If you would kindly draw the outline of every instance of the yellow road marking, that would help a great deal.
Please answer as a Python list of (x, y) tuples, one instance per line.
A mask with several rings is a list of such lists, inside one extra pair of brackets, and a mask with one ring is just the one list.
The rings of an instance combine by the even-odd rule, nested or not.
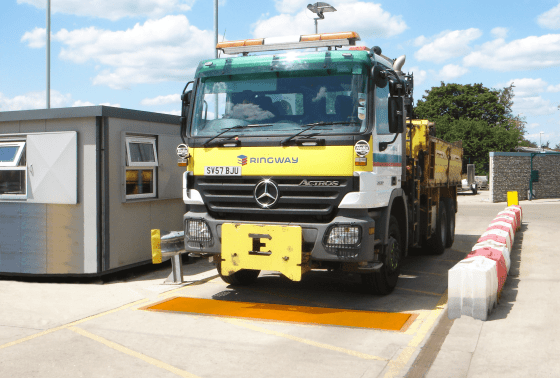
[(395, 288), (399, 290), (409, 291), (417, 293), (420, 293), (428, 295), (440, 297), (441, 295), (441, 293), (437, 293), (424, 291), (413, 289), (398, 287)]
[(1, 345), (0, 344), (0, 349), (6, 348), (15, 345), (55, 332), (90, 320), (126, 309), (142, 303), (147, 301), (150, 299), (145, 298), (114, 309), (84, 318), (64, 325), (43, 331), (11, 342)]
[(410, 334), (415, 334), (418, 329), (420, 325), (428, 315), (431, 311), (420, 311), (420, 312), (417, 317), (413, 323), (404, 333), (407, 334), (412, 335)]
[(69, 327), (69, 331), (70, 330), (88, 338), (103, 344), (113, 349), (141, 360), (157, 367), (168, 371), (177, 375), (181, 377), (190, 378), (199, 378), (199, 377), (188, 372), (177, 368), (164, 362), (135, 351), (116, 343), (91, 333), (80, 328), (74, 327)]
[(225, 318), (216, 318), (228, 323), (240, 326), (259, 332), (267, 334), (285, 338), (290, 340), (325, 349), (347, 354), (356, 357), (368, 360), (388, 361), (388, 359), (363, 353), (327, 344), (317, 342), (310, 340), (279, 332), (256, 326), (249, 324), (237, 319)]
[(416, 350), (416, 348), (423, 340), (435, 322), (442, 311), (444, 311), (447, 300), (447, 289), (444, 294), (440, 298), (434, 309), (430, 312), (427, 318), (423, 323), (417, 333), (396, 359), (389, 362), (384, 378), (389, 378), (396, 377), (401, 370), (407, 363)]

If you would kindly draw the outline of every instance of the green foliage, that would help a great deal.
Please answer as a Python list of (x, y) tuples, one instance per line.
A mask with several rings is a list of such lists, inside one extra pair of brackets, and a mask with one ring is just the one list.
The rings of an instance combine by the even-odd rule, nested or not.
[(514, 85), (498, 90), (489, 89), (480, 84), (469, 84), (465, 85), (441, 82), (440, 87), (434, 87), (419, 100), (415, 109), (415, 116), (420, 119), (427, 119), (436, 123), (437, 137), (450, 142), (463, 141), (464, 163), (475, 163), (477, 175), (484, 175), (488, 174), (489, 152), (510, 152), (522, 142), (526, 124), (525, 117), (513, 116), (512, 109), (514, 95), (513, 91)]
[(443, 81), (439, 87), (434, 87), (424, 95), (422, 99), (418, 101), (415, 110), (418, 118), (433, 120), (438, 119), (457, 120), (462, 119), (481, 120), (491, 125), (506, 125), (509, 129), (509, 124), (507, 120), (511, 106), (508, 101), (512, 99), (504, 95), (502, 101), (500, 101), (500, 91), (492, 90), (485, 87), (481, 84), (468, 85), (452, 84), (446, 84)]
[(450, 142), (463, 141), (463, 150), (464, 162), (469, 163), (475, 163), (477, 175), (488, 175), (489, 152), (494, 151), (512, 151), (518, 144), (519, 130), (508, 130), (502, 127), (493, 127), (483, 120), (472, 120), (466, 119), (452, 120), (441, 118), (436, 122), (436, 133), (437, 137)]
[(531, 147), (536, 148), (539, 146), (535, 143), (528, 140), (524, 139), (520, 142), (519, 141), (519, 146), (524, 147)]

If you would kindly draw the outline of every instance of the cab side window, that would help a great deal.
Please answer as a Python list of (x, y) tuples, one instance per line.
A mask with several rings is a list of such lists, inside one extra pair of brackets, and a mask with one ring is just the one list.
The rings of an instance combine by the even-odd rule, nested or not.
[(384, 88), (376, 87), (375, 105), (375, 109), (376, 129), (378, 135), (384, 135), (391, 134), (389, 131), (388, 103), (389, 95), (389, 87), (387, 84)]

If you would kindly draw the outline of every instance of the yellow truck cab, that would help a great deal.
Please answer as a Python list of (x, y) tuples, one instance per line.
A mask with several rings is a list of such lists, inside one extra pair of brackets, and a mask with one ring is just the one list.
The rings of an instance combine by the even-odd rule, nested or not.
[[(222, 279), (231, 284), (244, 285), (253, 283), (261, 270), (276, 270), (296, 282), (310, 269), (340, 269), (361, 274), (365, 289), (376, 294), (387, 294), (395, 288), (402, 260), (410, 247), (429, 246), (433, 252), (440, 254), (453, 237), (456, 206), (456, 185), (460, 182), (461, 150), (429, 135), (428, 121), (411, 122), (413, 77), (401, 72), (404, 56), (395, 60), (384, 57), (379, 47), (369, 48), (354, 45), (360, 38), (356, 32), (334, 33), (222, 42), (217, 45), (225, 57), (200, 62), (191, 88), (188, 83), (182, 95), (182, 136), (184, 143), (178, 147), (179, 163), (187, 167), (183, 179), (183, 199), (189, 210), (184, 216), (184, 249), (188, 252), (212, 256)], [(459, 169), (456, 183), (452, 179), (457, 163)]]

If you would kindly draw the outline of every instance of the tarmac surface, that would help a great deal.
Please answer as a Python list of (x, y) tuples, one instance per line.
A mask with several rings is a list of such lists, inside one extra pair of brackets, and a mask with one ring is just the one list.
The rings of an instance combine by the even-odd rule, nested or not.
[[(560, 288), (556, 273), (560, 248), (555, 238), (560, 224), (560, 199), (523, 201), (524, 219), (522, 229), (517, 233), (512, 254), (512, 266), (498, 306), (485, 322), (464, 316), (451, 322), (446, 316), (447, 271), (464, 257), (505, 203), (489, 204), (488, 191), (460, 194), (455, 244), (441, 256), (411, 256), (405, 260), (397, 288), (390, 296), (378, 297), (360, 292), (357, 277), (318, 271), (310, 272), (302, 282), (292, 282), (272, 272), (263, 272), (255, 284), (246, 288), (233, 288), (220, 280), (212, 264), (202, 259), (184, 266), (184, 285), (162, 285), (171, 268), (166, 266), (149, 271), (124, 273), (105, 282), (0, 279), (0, 377), (371, 377), (554, 377), (560, 369), (560, 333), (555, 316), (558, 312)], [(411, 314), (412, 321), (401, 331), (340, 327), (149, 311), (141, 308), (175, 297), (185, 297), (265, 304), (318, 307)]]

